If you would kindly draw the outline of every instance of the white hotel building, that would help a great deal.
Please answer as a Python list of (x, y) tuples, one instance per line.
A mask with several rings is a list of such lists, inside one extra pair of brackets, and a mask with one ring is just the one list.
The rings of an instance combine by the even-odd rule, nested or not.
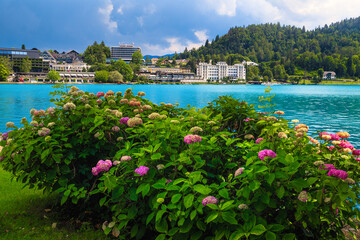
[(237, 64), (230, 66), (225, 62), (219, 62), (215, 65), (214, 65), (207, 63), (200, 63), (197, 67), (197, 76), (201, 76), (204, 80), (220, 80), (225, 78), (234, 79), (246, 79), (246, 70), (244, 65), (242, 64)]

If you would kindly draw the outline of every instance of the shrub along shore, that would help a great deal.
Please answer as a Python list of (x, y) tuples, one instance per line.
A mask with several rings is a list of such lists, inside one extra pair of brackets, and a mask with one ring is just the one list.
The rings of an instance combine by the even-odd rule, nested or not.
[(0, 159), (3, 169), (12, 173), (17, 180), (32, 188), (42, 189), (46, 192), (58, 194), (61, 214), (79, 216), (89, 211), (95, 219), (101, 222), (104, 233), (122, 239), (193, 239), (305, 239), (311, 237), (315, 239), (345, 239), (342, 229), (346, 226), (357, 228), (354, 218), (359, 216), (358, 203), (360, 194), (358, 185), (360, 153), (346, 140), (350, 134), (346, 132), (331, 133), (323, 132), (311, 136), (307, 134), (309, 127), (294, 120), (285, 120), (283, 111), (272, 111), (270, 89), (265, 90), (267, 95), (259, 99), (265, 102), (263, 114), (255, 111), (253, 106), (229, 96), (221, 96), (202, 109), (191, 107), (183, 108), (167, 103), (155, 104), (144, 98), (145, 92), (133, 93), (131, 89), (121, 92), (100, 92), (96, 94), (80, 91), (74, 85), (68, 92), (56, 85), (52, 101), (57, 107), (44, 110), (31, 109), (32, 120), (22, 119), (23, 127), (18, 128), (11, 122), (7, 123), (8, 132), (2, 134)]

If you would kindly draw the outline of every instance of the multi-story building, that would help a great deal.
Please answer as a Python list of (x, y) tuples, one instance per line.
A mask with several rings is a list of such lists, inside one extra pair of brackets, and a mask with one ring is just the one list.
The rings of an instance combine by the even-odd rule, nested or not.
[(83, 62), (75, 62), (73, 63), (51, 63), (50, 66), (50, 70), (53, 70), (61, 72), (83, 72), (83, 70), (88, 71), (88, 70), (90, 67), (90, 66)]
[(219, 62), (215, 65), (214, 65), (207, 63), (200, 63), (197, 67), (197, 76), (201, 76), (203, 79), (208, 80), (219, 80), (227, 78), (232, 79), (246, 79), (246, 70), (243, 64), (237, 64), (230, 66), (225, 62)]
[(42, 52), (40, 55), (41, 59), (42, 58), (44, 59), (42, 60), (49, 61), (52, 63), (56, 63), (56, 58), (53, 56), (56, 54), (53, 54), (49, 51), (45, 50), (47, 51)]
[(159, 72), (166, 73), (191, 73), (191, 70), (188, 68), (178, 68), (162, 67), (147, 67), (147, 70), (151, 73), (155, 73)]
[(132, 55), (137, 51), (141, 52), (141, 48), (139, 47), (134, 47), (134, 45), (120, 45), (118, 46), (112, 46), (111, 49), (111, 59), (115, 60), (115, 61), (119, 59), (119, 58), (128, 63), (132, 60)]
[(8, 48), (0, 48), (0, 56), (4, 56), (9, 58), (13, 63), (13, 68), (14, 72), (18, 72), (20, 71), (20, 67), (23, 62), (23, 60), (28, 58), (31, 62), (32, 65), (31, 72), (48, 72), (49, 70), (49, 61), (45, 61), (41, 58), (40, 57), (40, 52), (37, 50), (18, 49)]

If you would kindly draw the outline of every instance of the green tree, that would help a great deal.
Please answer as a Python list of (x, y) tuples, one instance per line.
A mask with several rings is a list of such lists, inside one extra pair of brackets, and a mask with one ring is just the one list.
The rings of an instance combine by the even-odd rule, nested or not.
[(60, 74), (56, 71), (52, 70), (47, 74), (47, 78), (52, 81), (55, 82), (55, 81), (59, 81), (61, 79)]
[(113, 70), (116, 70), (122, 74), (123, 78), (123, 80), (127, 82), (132, 80), (134, 75), (133, 76), (133, 71), (131, 67), (122, 60), (120, 59), (118, 59), (118, 60), (112, 63), (112, 66)]
[(0, 64), (0, 81), (6, 81), (7, 78), (10, 73), (8, 69), (2, 64)]
[(26, 49), (25, 44), (22, 44), (21, 49), (25, 49), (24, 50)]
[(10, 72), (8, 73), (12, 73), (13, 71), (13, 63), (14, 62), (10, 61), (10, 59), (6, 57), (0, 56), (0, 64), (1, 64)]
[(119, 82), (123, 82), (123, 76), (117, 71), (111, 71), (109, 74), (108, 78), (108, 82), (116, 83)]
[(266, 69), (263, 73), (263, 77), (267, 76), (270, 81), (273, 79), (273, 74), (271, 70), (270, 69)]
[(141, 64), (143, 61), (143, 57), (140, 51), (137, 51), (133, 53), (131, 62), (137, 65), (141, 65)]
[(106, 63), (106, 58), (109, 57), (110, 57), (110, 48), (106, 46), (105, 45), (103, 41), (99, 44), (95, 41), (93, 44), (93, 45), (88, 46), (86, 50), (85, 50), (83, 54), (84, 62), (89, 63), (87, 64), (93, 65), (99, 63)]
[(100, 82), (104, 83), (108, 81), (109, 76), (109, 72), (108, 71), (102, 70), (103, 71), (99, 71), (95, 72), (95, 80), (96, 82)]
[(28, 58), (30, 57), (26, 57), (26, 59), (25, 57), (19, 67), (19, 71), (22, 72), (26, 73), (31, 71), (32, 67), (32, 63), (30, 59)]
[(323, 78), (324, 70), (325, 69), (320, 68), (319, 70), (318, 68), (317, 74), (318, 72), (318, 76), (320, 77), (321, 80)]

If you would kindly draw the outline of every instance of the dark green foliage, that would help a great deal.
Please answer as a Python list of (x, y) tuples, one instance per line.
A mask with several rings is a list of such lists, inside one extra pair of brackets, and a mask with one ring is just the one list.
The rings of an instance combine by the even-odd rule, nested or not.
[(91, 65), (92, 65), (100, 63), (105, 64), (106, 62), (106, 58), (109, 58), (110, 56), (110, 51), (109, 47), (105, 46), (105, 44), (102, 40), (101, 44), (99, 44), (95, 41), (93, 45), (87, 47), (87, 48), (83, 54), (84, 59), (84, 63), (85, 62)]
[[(13, 173), (16, 179), (28, 185), (60, 194), (62, 204), (73, 204), (74, 209), (92, 206), (99, 212), (98, 219), (107, 220), (103, 225), (103, 231), (121, 239), (282, 239), (306, 239), (311, 236), (315, 239), (343, 239), (342, 229), (346, 223), (356, 229), (354, 218), (359, 218), (359, 210), (355, 207), (360, 199), (359, 185), (350, 183), (359, 181), (359, 163), (336, 144), (328, 140), (318, 144), (309, 142), (306, 125), (296, 125), (276, 115), (284, 112), (257, 113), (251, 105), (228, 96), (219, 97), (204, 108), (200, 109), (189, 106), (185, 109), (169, 104), (155, 104), (143, 98), (145, 94), (140, 92), (135, 96), (129, 88), (124, 94), (110, 91), (103, 97), (100, 93), (96, 96), (73, 87), (68, 91), (55, 91), (53, 101), (57, 108), (45, 111), (32, 111), (33, 122), (22, 119), (23, 128), (17, 128), (8, 122), (7, 127), (14, 129), (0, 143), (3, 148), (0, 154), (2, 168)], [(331, 163), (338, 169), (346, 171), (350, 179), (343, 180), (326, 174), (328, 170), (318, 169), (325, 163)], [(101, 158), (110, 160), (113, 164), (108, 170), (93, 175), (92, 170)], [(267, 88), (268, 97), (259, 97), (268, 104), (261, 106), (265, 111), (273, 107), (271, 89)], [(260, 160), (258, 154), (263, 149), (271, 149), (277, 156)], [(184, 136), (196, 134), (202, 137), (202, 141), (189, 144), (185, 143)], [(211, 195), (218, 200), (215, 204), (202, 204), (203, 199)], [(149, 167), (148, 173), (141, 176), (134, 170), (141, 166)], [(121, 117), (131, 117), (127, 124), (120, 124)], [(254, 142), (258, 137), (264, 138), (259, 144)], [(125, 161), (119, 161), (125, 156), (131, 156)], [(329, 146), (335, 147), (333, 151), (329, 151)]]
[[(311, 72), (322, 68), (326, 71), (335, 71), (338, 77), (360, 77), (360, 72), (356, 69), (360, 64), (359, 60), (360, 50), (360, 18), (352, 18), (310, 31), (305, 31), (305, 29), (277, 24), (272, 24), (250, 25), (246, 27), (233, 27), (222, 37), (217, 37), (213, 42), (206, 44), (197, 50), (186, 50), (180, 54), (180, 58), (189, 58), (193, 57), (202, 62), (202, 57), (208, 56), (214, 64), (219, 61), (225, 61), (229, 64), (233, 64), (234, 60), (250, 60), (259, 63), (266, 62), (273, 72), (275, 78), (278, 79), (277, 75), (274, 71), (275, 65), (283, 65), (286, 74), (292, 75), (295, 74), (295, 68)], [(204, 61), (209, 62), (206, 57)], [(262, 69), (259, 74), (262, 75)]]

